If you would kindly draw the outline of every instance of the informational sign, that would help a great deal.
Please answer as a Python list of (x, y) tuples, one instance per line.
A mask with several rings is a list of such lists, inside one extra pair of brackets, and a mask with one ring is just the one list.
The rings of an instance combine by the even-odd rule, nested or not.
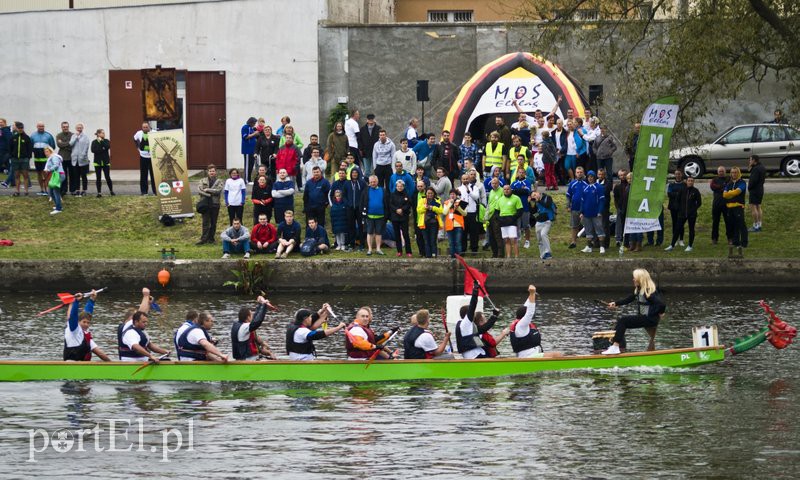
[(189, 186), (188, 172), (185, 149), (184, 134), (182, 130), (166, 130), (148, 133), (154, 174), (161, 215), (169, 215), (173, 217), (190, 217), (194, 215), (191, 192)]
[(678, 106), (674, 97), (666, 97), (658, 100), (647, 108), (642, 118), (637, 149), (635, 155), (631, 186), (624, 229), (625, 234), (650, 232), (661, 229), (658, 219), (662, 211), (666, 190), (666, 184), (669, 162), (670, 143), (678, 112)]

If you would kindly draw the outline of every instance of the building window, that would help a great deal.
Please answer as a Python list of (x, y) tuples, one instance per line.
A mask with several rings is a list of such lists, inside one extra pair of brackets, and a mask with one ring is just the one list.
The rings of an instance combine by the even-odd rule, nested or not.
[(428, 22), (438, 23), (473, 22), (473, 11), (428, 11)]
[(643, 2), (639, 7), (639, 12), (640, 18), (646, 20), (650, 19), (653, 13), (653, 2)]
[(595, 9), (580, 9), (576, 10), (566, 9), (558, 9), (554, 11), (554, 19), (566, 19), (571, 13), (573, 21), (582, 22), (598, 21), (600, 18), (599, 10)]

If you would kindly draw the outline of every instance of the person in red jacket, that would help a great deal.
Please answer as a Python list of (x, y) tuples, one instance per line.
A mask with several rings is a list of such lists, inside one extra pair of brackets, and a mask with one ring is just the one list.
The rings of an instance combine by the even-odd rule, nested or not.
[(279, 149), (276, 158), (276, 170), (286, 169), (287, 173), (290, 178), (294, 178), (296, 176), (302, 155), (299, 148), (294, 145), (294, 139), (292, 135), (286, 134), (284, 146)]
[(275, 253), (278, 244), (277, 237), (277, 230), (275, 226), (268, 222), (266, 213), (260, 213), (258, 224), (255, 224), (251, 232), (251, 236), (250, 240), (251, 250), (252, 254), (263, 253)]

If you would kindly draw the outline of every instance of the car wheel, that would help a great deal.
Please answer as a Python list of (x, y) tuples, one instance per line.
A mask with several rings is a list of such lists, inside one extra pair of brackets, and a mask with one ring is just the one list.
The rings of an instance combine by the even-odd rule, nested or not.
[(800, 176), (800, 158), (796, 157), (790, 157), (783, 161), (782, 171), (785, 176), (794, 177)]
[(688, 158), (681, 161), (680, 168), (687, 177), (697, 178), (701, 177), (705, 172), (705, 167), (703, 161), (697, 158)]

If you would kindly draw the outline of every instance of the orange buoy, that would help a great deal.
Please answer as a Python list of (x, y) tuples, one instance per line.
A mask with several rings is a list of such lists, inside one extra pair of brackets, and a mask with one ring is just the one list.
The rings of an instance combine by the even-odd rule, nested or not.
[(162, 269), (158, 274), (157, 278), (162, 287), (166, 287), (170, 280), (170, 273), (166, 269)]

